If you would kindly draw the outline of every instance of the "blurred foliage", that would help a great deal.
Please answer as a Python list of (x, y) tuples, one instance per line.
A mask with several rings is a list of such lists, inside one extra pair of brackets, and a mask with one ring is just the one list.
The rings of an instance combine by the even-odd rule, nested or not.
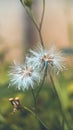
[[(19, 111), (15, 111), (17, 112), (13, 113), (13, 109), (9, 101), (9, 98), (13, 97), (14, 98), (18, 96), (20, 98), (22, 106), (23, 105), (24, 107), (24, 105), (30, 108), (31, 110), (34, 106), (33, 105), (33, 100), (32, 95), (30, 90), (28, 91), (24, 91), (24, 92), (16, 90), (15, 88), (11, 87), (8, 88), (9, 81), (8, 74), (9, 68), (9, 64), (2, 64), (0, 68), (0, 130), (33, 130), (46, 130), (40, 123), (38, 120), (25, 110), (24, 114)], [(50, 130), (62, 130), (62, 118), (60, 110), (60, 106), (56, 96), (53, 89), (53, 88), (48, 76), (48, 81), (47, 79), (40, 93), (37, 103), (39, 117), (43, 120)], [(62, 97), (64, 105), (65, 112), (67, 116), (67, 118), (71, 125), (72, 125), (73, 115), (73, 69), (68, 69), (70, 70), (67, 70), (62, 73), (61, 73), (57, 76), (56, 77), (55, 83), (56, 85), (60, 85), (60, 87), (62, 91)], [(34, 91), (36, 91), (37, 87), (35, 87)], [(67, 127), (65, 126), (66, 127), (65, 129), (67, 130)]]
[[(18, 96), (20, 98), (22, 106), (23, 105), (24, 107), (24, 105), (30, 108), (31, 109), (33, 109), (33, 100), (32, 95), (30, 90), (22, 92), (23, 91), (19, 91), (12, 87), (8, 87), (9, 85), (9, 76), (8, 78), (9, 65), (8, 63), (4, 63), (4, 56), (5, 56), (4, 52), (1, 52), (0, 55), (0, 93), (0, 130), (46, 130), (35, 117), (26, 111), (26, 109), (24, 113), (19, 112), (21, 111), (15, 111), (17, 112), (13, 113), (13, 109), (9, 101), (9, 98), (13, 97), (14, 98)], [(43, 87), (40, 93), (37, 103), (39, 117), (41, 118), (48, 127), (51, 130), (63, 130), (62, 127), (62, 117), (60, 109), (60, 105), (54, 91), (51, 83), (49, 77), (48, 78), (43, 86)], [(56, 76), (55, 77), (55, 84), (58, 88), (59, 86), (61, 90), (60, 94), (62, 103), (63, 103), (64, 110), (66, 114), (68, 122), (69, 122), (73, 129), (73, 126), (73, 88), (73, 69), (71, 68)], [(69, 24), (68, 28), (68, 32), (69, 38), (71, 45), (73, 42), (73, 24)], [(25, 4), (29, 7), (32, 1), (33, 0), (26, 0), (27, 3)], [(68, 49), (69, 50), (63, 50), (69, 54), (73, 54), (73, 48), (72, 51)], [(67, 2), (71, 1), (73, 0), (64, 0)], [(65, 130), (67, 130), (67, 126), (65, 124)], [(34, 91), (36, 91), (37, 87), (36, 88), (35, 86)]]

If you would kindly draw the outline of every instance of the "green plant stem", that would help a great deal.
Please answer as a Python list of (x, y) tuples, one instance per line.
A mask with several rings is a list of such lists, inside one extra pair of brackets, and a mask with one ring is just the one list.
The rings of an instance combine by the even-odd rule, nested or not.
[(39, 87), (39, 88), (36, 95), (36, 101), (42, 88), (44, 84), (46, 76), (44, 72), (44, 74), (43, 79), (40, 86)]
[[(26, 12), (34, 24), (39, 34), (40, 40), (41, 41), (41, 44), (44, 49), (44, 42), (43, 42), (43, 37), (42, 38), (41, 27), (42, 27), (42, 23), (43, 21), (42, 21), (43, 20), (43, 16), (44, 16), (44, 9), (42, 14), (42, 18), (41, 18), (41, 24), (40, 24), (40, 27), (38, 25), (35, 18), (32, 10), (32, 7), (31, 8), (29, 8), (29, 11), (28, 8), (26, 7), (25, 3), (22, 2), (22, 1), (20, 0), (24, 8), (24, 7)], [(44, 2), (43, 2), (44, 3)], [(45, 8), (44, 8), (45, 9)]]
[(38, 31), (41, 43), (42, 47), (45, 48), (44, 45), (42, 34), (40, 28), (39, 31)]
[(32, 95), (34, 100), (34, 104), (36, 115), (37, 113), (37, 104), (35, 95), (33, 89), (31, 88)]
[[(32, 8), (30, 8), (30, 10), (31, 18), (39, 34), (40, 39), (42, 47), (44, 48), (43, 38), (41, 33), (41, 29), (37, 24), (36, 20), (33, 13)], [(41, 28), (42, 26), (42, 21), (41, 23)]]
[(47, 126), (45, 124), (39, 117), (39, 116), (34, 113), (33, 111), (28, 108), (24, 106), (25, 107), (21, 107), (23, 108), (19, 110), (22, 112), (24, 112), (26, 110), (39, 120), (39, 121), (42, 125), (43, 126), (48, 130), (49, 130)]
[(40, 38), (43, 48), (44, 48), (44, 46), (42, 34), (41, 29), (42, 31), (42, 25), (44, 16), (45, 10), (45, 0), (43, 0), (43, 7), (41, 19), (39, 30), (39, 34)]
[(45, 7), (45, 0), (43, 0), (43, 7), (41, 20), (40, 25), (40, 32), (42, 28), (43, 19), (44, 17)]
[[(51, 84), (52, 83), (55, 93), (59, 102), (60, 108), (61, 113), (63, 118), (63, 123), (65, 122), (69, 130), (73, 130), (70, 125), (68, 121), (65, 113), (63, 107), (62, 101), (60, 96), (62, 95), (59, 95), (59, 91), (61, 91), (59, 87), (57, 86), (55, 86), (53, 79), (50, 73)], [(64, 123), (63, 125), (63, 127), (64, 127)], [(63, 129), (64, 129), (64, 128), (63, 128)]]
[(62, 121), (62, 130), (64, 130), (64, 117), (61, 118), (63, 118)]
[(36, 101), (42, 88), (44, 84), (47, 73), (47, 71), (48, 65), (45, 67), (43, 79), (42, 80), (41, 85), (40, 85), (36, 95)]
[[(26, 12), (30, 18), (33, 22), (37, 30), (39, 31), (39, 27), (38, 26), (35, 18), (34, 17), (32, 10), (32, 8), (29, 8), (29, 11), (28, 9), (25, 4), (26, 3), (21, 2), (23, 6), (24, 7)], [(22, 0), (20, 0), (20, 1), (21, 1)]]

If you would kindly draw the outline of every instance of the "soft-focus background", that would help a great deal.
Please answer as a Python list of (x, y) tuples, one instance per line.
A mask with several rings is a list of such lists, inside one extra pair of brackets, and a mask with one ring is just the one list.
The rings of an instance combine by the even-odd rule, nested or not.
[[(18, 91), (14, 88), (8, 88), (9, 80), (8, 74), (9, 68), (9, 67), (13, 62), (15, 59), (18, 63), (22, 63), (24, 61), (26, 53), (30, 47), (31, 48), (32, 48), (37, 45), (39, 41), (39, 37), (35, 27), (30, 19), (27, 15), (24, 9), (19, 0), (0, 0), (0, 130), (33, 130), (31, 129), (38, 130), (45, 130), (39, 122), (30, 114), (26, 111), (25, 111), (24, 115), (19, 112), (14, 113), (16, 114), (12, 114), (13, 109), (12, 108), (11, 104), (9, 102), (9, 98), (12, 97), (20, 97), (22, 104), (27, 106), (31, 108), (33, 107), (33, 101), (32, 96), (30, 91), (24, 91), (26, 92)], [(67, 59), (68, 63), (67, 67), (68, 69), (61, 73), (56, 77), (57, 79), (56, 83), (60, 86), (63, 91), (63, 96), (65, 107), (68, 113), (67, 114), (69, 122), (72, 122), (73, 118), (73, 1), (71, 0), (46, 0), (46, 4), (45, 13), (43, 24), (42, 33), (46, 48), (55, 43), (55, 44), (59, 49), (63, 49), (63, 50), (66, 54)], [(46, 81), (41, 92), (37, 103), (38, 107), (38, 112), (40, 117), (51, 130), (62, 130), (61, 127), (61, 119), (59, 107), (57, 99), (53, 91), (50, 81), (49, 82), (49, 83)], [(34, 13), (37, 19), (38, 24), (39, 23), (41, 15), (42, 9), (42, 0), (33, 0), (33, 7)]]

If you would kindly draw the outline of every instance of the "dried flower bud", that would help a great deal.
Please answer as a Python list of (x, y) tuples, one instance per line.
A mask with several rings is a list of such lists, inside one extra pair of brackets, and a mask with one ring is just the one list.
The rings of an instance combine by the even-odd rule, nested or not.
[(24, 0), (24, 2), (27, 7), (31, 7), (32, 5), (32, 0)]
[(9, 98), (9, 100), (14, 107), (14, 98)]
[(17, 109), (20, 109), (21, 107), (20, 101), (18, 96), (17, 98), (16, 96), (15, 101), (15, 103), (17, 107)]
[(22, 107), (20, 103), (19, 97), (15, 97), (17, 98), (10, 98), (9, 100), (11, 103), (13, 107), (13, 112), (17, 111), (15, 110), (20, 110)]
[(11, 103), (14, 99), (15, 98), (9, 98), (9, 100)]

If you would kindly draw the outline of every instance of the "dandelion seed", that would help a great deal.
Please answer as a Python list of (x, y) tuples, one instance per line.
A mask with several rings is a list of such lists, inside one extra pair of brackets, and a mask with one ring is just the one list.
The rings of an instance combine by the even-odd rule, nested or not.
[(56, 47), (52, 47), (49, 51), (48, 56), (48, 64), (52, 67), (50, 68), (54, 69), (54, 70), (58, 75), (59, 72), (64, 70), (65, 68), (65, 58), (63, 53), (61, 52), (63, 51), (58, 51), (57, 52)]
[(34, 67), (25, 65), (19, 65), (15, 63), (14, 64), (11, 68), (11, 71), (9, 73), (10, 78), (10, 82), (9, 86), (13, 85), (11, 86), (15, 85), (18, 90), (22, 89), (23, 90), (28, 89), (30, 87), (32, 87), (32, 89), (35, 83), (39, 83), (40, 79), (40, 77), (39, 73)]
[(41, 47), (37, 50), (39, 51), (35, 51), (31, 50), (29, 51), (30, 53), (30, 58), (28, 55), (26, 58), (27, 65), (28, 63), (29, 65), (32, 64), (33, 66), (39, 70), (41, 70), (41, 69), (46, 67), (47, 59), (45, 57), (45, 62), (43, 58), (43, 57), (49, 53)]
[(40, 70), (44, 69), (44, 71), (46, 67), (47, 68), (48, 66), (48, 70), (53, 69), (57, 74), (59, 71), (63, 71), (65, 68), (64, 64), (65, 62), (65, 57), (64, 59), (63, 55), (61, 51), (57, 51), (55, 47), (53, 47), (48, 50), (46, 50), (41, 47), (40, 49), (39, 47), (39, 51), (35, 51), (31, 50), (30, 51), (31, 56), (30, 57), (26, 57), (26, 60), (29, 65), (32, 64), (38, 69)]

